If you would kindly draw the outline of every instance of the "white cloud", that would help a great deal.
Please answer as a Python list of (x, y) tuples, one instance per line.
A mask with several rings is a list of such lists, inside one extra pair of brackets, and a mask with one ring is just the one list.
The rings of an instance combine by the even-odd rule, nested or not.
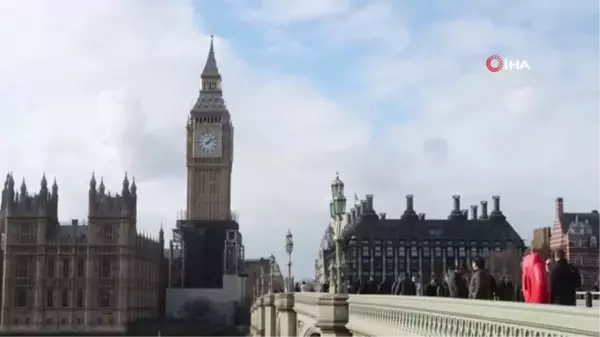
[[(597, 5), (590, 2), (565, 9), (566, 16), (557, 15), (565, 5), (554, 1), (550, 7), (539, 6), (542, 2), (529, 3), (515, 2), (500, 5), (509, 12), (495, 10), (497, 2), (464, 2), (445, 9), (444, 1), (437, 4), (435, 21), (410, 21), (411, 10), (402, 15), (393, 10), (390, 2), (381, 1), (361, 7), (321, 23), (317, 30), (326, 38), (323, 48), (331, 48), (333, 43), (361, 45), (370, 58), (358, 71), (356, 82), (365, 83), (362, 106), (376, 105), (384, 99), (386, 106), (403, 107), (408, 101), (414, 110), (406, 112), (396, 123), (393, 117), (376, 133), (385, 135), (385, 145), (373, 142), (369, 145), (384, 159), (368, 167), (367, 172), (352, 169), (344, 175), (350, 188), (376, 194), (378, 209), (397, 215), (404, 208), (401, 194), (414, 193), (420, 210), (437, 217), (444, 217), (450, 208), (451, 194), (462, 194), (467, 203), (475, 203), (494, 194), (502, 195), (503, 207), (510, 221), (524, 237), (531, 237), (531, 228), (552, 225), (554, 197), (561, 196), (568, 200), (570, 209), (583, 211), (598, 207), (599, 160), (598, 131), (598, 42), (593, 29), (587, 34), (582, 26), (574, 27), (572, 19), (579, 24), (597, 12)], [(484, 59), (495, 52), (514, 59), (528, 60), (531, 71), (490, 73), (484, 67)], [(354, 164), (360, 167), (365, 156), (356, 152)], [(403, 27), (413, 27), (409, 35), (397, 33), (407, 30)], [(440, 15), (442, 9), (454, 13), (446, 17)], [(384, 19), (395, 15), (403, 19), (393, 21)], [(377, 40), (377, 32), (388, 39)]]
[[(486, 20), (455, 21), (448, 23), (441, 22), (425, 31), (419, 39), (428, 43), (415, 46), (405, 57), (383, 58), (375, 55), (362, 74), (376, 84), (372, 97), (385, 98), (392, 104), (416, 98), (415, 118), (395, 125), (389, 135), (388, 147), (412, 161), (412, 168), (402, 172), (402, 178), (390, 181), (390, 188), (408, 187), (434, 216), (442, 216), (448, 211), (450, 194), (462, 194), (472, 204), (482, 197), (497, 194), (502, 195), (504, 211), (522, 236), (529, 237), (532, 228), (551, 225), (553, 218), (553, 198), (562, 196), (569, 201), (570, 210), (586, 211), (598, 207), (598, 76), (597, 47), (580, 44), (568, 50), (561, 50), (557, 41), (536, 31), (523, 30), (508, 20), (498, 27)], [(531, 71), (490, 73), (484, 67), (484, 58), (497, 50), (529, 60)], [(445, 140), (448, 153), (447, 162), (431, 164), (426, 150), (424, 155), (420, 144), (428, 144), (432, 138)]]
[[(50, 7), (46, 1), (27, 1), (0, 8), (0, 42), (4, 52), (0, 54), (0, 105), (4, 123), (0, 126), (3, 154), (0, 160), (0, 168), (26, 177), (33, 191), (43, 171), (58, 178), (61, 199), (60, 212), (61, 219), (86, 217), (88, 181), (93, 171), (104, 178), (109, 189), (118, 190), (125, 170), (139, 179), (139, 229), (156, 234), (162, 221), (168, 227), (173, 226), (177, 211), (185, 206), (184, 127), (189, 109), (197, 96), (199, 77), (206, 56), (209, 38), (194, 26), (192, 7), (185, 1), (109, 1), (85, 5), (77, 1), (54, 2)], [(254, 255), (283, 251), (284, 237), (288, 228), (296, 229), (297, 241), (309, 243), (319, 238), (320, 233), (309, 233), (307, 240), (300, 231), (321, 222), (319, 208), (326, 201), (329, 182), (338, 166), (334, 162), (338, 152), (361, 147), (369, 132), (358, 120), (350, 118), (339, 104), (320, 96), (306, 79), (272, 73), (267, 69), (257, 69), (237, 58), (234, 49), (223, 39), (217, 36), (217, 55), (224, 77), (225, 97), (236, 127), (236, 153), (234, 173), (234, 206), (240, 213), (249, 254)], [(281, 245), (270, 248), (260, 247), (261, 233), (267, 229)], [(299, 250), (310, 261), (312, 252)], [(16, 38), (14, 32), (24, 32)]]
[[(239, 213), (249, 255), (266, 255), (272, 252), (283, 259), (286, 229), (291, 228), (296, 238), (295, 269), (308, 276), (327, 220), (330, 181), (338, 169), (347, 183), (348, 195), (374, 193), (378, 210), (397, 216), (404, 208), (404, 194), (415, 194), (415, 206), (430, 217), (446, 215), (451, 206), (451, 194), (462, 194), (466, 205), (500, 193), (506, 215), (525, 236), (533, 227), (551, 225), (554, 197), (564, 196), (567, 209), (585, 210), (598, 207), (598, 54), (580, 46), (562, 51), (540, 32), (522, 30), (511, 22), (543, 22), (515, 9), (503, 25), (477, 11), (492, 5), (485, 1), (468, 20), (442, 20), (422, 31), (407, 33), (409, 27), (393, 20), (394, 14), (386, 1), (352, 9), (347, 2), (303, 2), (283, 8), (278, 1), (251, 13), (265, 13), (260, 21), (276, 25), (320, 18), (318, 32), (347, 32), (323, 41), (330, 50), (349, 44), (372, 43), (368, 61), (351, 69), (366, 91), (333, 100), (315, 90), (315, 80), (301, 74), (280, 74), (239, 58), (238, 45), (217, 36), (217, 56), (224, 78), (225, 97), (236, 128), (233, 203)], [(140, 194), (139, 227), (155, 234), (161, 222), (172, 227), (177, 211), (185, 206), (184, 124), (197, 92), (209, 39), (195, 20), (192, 6), (186, 1), (106, 1), (98, 2), (30, 0), (0, 3), (0, 112), (3, 122), (0, 126), (0, 169), (25, 176), (34, 187), (43, 172), (58, 178), (61, 199), (60, 218), (85, 217), (88, 182), (92, 171), (104, 176), (109, 189), (118, 189), (125, 170), (137, 176)], [(489, 74), (482, 62), (495, 49), (530, 60), (531, 72)], [(359, 105), (376, 109), (380, 99), (395, 107), (411, 100), (415, 109), (408, 120), (390, 120), (371, 131), (370, 111), (357, 110)], [(559, 18), (551, 15), (546, 27), (557, 27)], [(573, 41), (590, 39), (575, 33)]]
[(241, 6), (245, 19), (260, 21), (273, 24), (284, 25), (301, 21), (319, 19), (330, 17), (346, 12), (351, 6), (352, 0), (288, 0), (284, 1), (278, 0), (255, 0), (245, 3), (232, 1), (233, 6)]
[(380, 54), (398, 54), (404, 52), (411, 42), (411, 37), (403, 23), (402, 17), (395, 7), (398, 3), (386, 0), (380, 0), (381, 1), (368, 2), (364, 5), (330, 19), (319, 28), (325, 46), (329, 48), (338, 48), (341, 46), (350, 44), (363, 43), (367, 44), (371, 50)]

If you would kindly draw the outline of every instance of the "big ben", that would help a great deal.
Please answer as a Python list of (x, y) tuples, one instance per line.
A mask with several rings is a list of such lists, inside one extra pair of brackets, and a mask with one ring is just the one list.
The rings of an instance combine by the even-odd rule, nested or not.
[(187, 216), (188, 220), (229, 220), (231, 216), (231, 176), (233, 160), (233, 127), (228, 109), (225, 104), (221, 87), (221, 76), (218, 68), (214, 51), (214, 45), (211, 41), (208, 57), (201, 78), (201, 90), (196, 103), (190, 113), (187, 128)]
[(225, 103), (221, 86), (222, 79), (218, 68), (212, 38), (208, 55), (201, 77), (201, 87), (197, 100), (188, 117), (186, 127), (186, 156), (187, 182), (186, 217), (177, 221), (177, 227), (174, 231), (174, 239), (183, 249), (182, 263), (176, 283), (185, 288), (223, 288), (224, 276), (238, 276), (240, 263), (243, 254), (242, 240), (237, 222), (231, 215), (231, 179), (233, 159), (233, 145), (234, 133), (230, 115)]

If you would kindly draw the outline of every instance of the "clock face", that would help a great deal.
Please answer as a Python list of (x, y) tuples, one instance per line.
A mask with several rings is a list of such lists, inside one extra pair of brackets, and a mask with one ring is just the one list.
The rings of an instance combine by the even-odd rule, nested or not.
[(216, 136), (208, 132), (206, 133), (199, 134), (196, 140), (196, 147), (201, 150), (201, 151), (206, 153), (210, 153), (214, 152), (217, 148), (217, 140), (218, 140)]
[(222, 128), (220, 125), (212, 124), (200, 124), (195, 126), (193, 140), (193, 156), (196, 158), (220, 158), (222, 154), (222, 148), (223, 144), (222, 139)]

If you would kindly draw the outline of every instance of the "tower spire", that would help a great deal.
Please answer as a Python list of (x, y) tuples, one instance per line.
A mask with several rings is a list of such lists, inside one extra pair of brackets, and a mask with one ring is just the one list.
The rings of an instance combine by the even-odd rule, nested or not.
[(202, 84), (199, 97), (191, 111), (191, 115), (198, 116), (198, 115), (208, 111), (214, 115), (215, 110), (220, 110), (217, 112), (228, 119), (229, 114), (224, 101), (221, 85), (222, 79), (217, 64), (214, 48), (214, 36), (211, 35), (211, 40), (207, 58), (201, 77), (201, 82)]
[(220, 75), (214, 51), (214, 35), (211, 35), (211, 41), (208, 55), (207, 60), (205, 64), (205, 66), (201, 76), (204, 78), (207, 77), (220, 77)]

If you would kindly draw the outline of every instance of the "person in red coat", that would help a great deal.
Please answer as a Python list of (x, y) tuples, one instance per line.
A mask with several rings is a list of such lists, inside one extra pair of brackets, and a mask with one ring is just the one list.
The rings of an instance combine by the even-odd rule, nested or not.
[(550, 303), (548, 278), (546, 274), (545, 265), (545, 259), (539, 254), (535, 252), (531, 252), (524, 257), (522, 261), (522, 289), (524, 301), (528, 303)]

